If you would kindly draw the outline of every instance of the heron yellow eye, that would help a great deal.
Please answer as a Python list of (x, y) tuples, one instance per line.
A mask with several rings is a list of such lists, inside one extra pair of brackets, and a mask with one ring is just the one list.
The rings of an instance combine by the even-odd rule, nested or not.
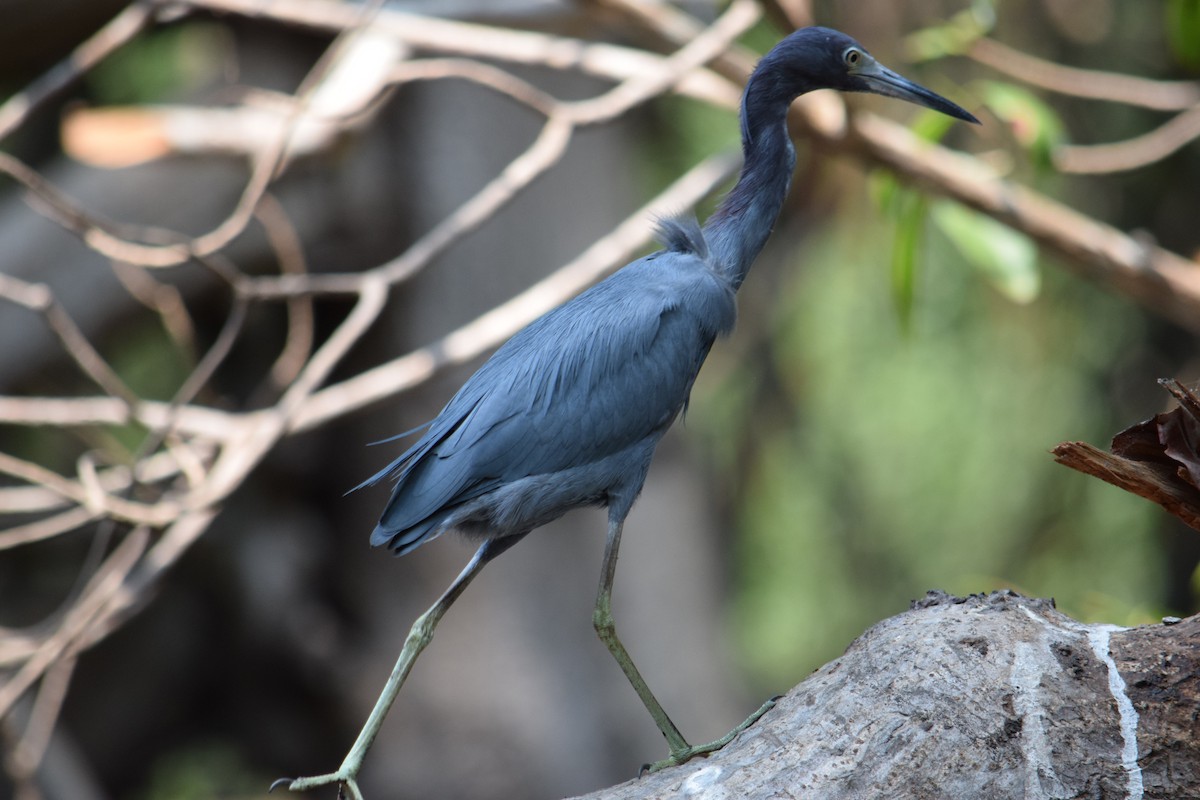
[(858, 50), (854, 48), (848, 48), (844, 54), (844, 61), (848, 68), (854, 68), (860, 65), (863, 54)]

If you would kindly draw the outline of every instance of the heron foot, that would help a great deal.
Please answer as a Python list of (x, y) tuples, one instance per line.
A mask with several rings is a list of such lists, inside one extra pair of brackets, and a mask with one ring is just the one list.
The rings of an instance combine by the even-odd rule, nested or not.
[(697, 756), (704, 756), (721, 749), (728, 744), (742, 732), (750, 727), (755, 723), (768, 711), (776, 705), (781, 696), (776, 696), (769, 699), (743, 722), (728, 733), (715, 741), (704, 744), (689, 746), (681, 750), (673, 752), (666, 759), (642, 766), (641, 774), (652, 773), (666, 768), (680, 765)]
[(268, 791), (273, 792), (277, 787), (285, 786), (290, 792), (300, 792), (333, 784), (338, 786), (337, 800), (363, 800), (363, 796), (355, 780), (356, 771), (352, 772), (344, 768), (336, 772), (318, 776), (299, 778), (281, 778), (272, 783)]

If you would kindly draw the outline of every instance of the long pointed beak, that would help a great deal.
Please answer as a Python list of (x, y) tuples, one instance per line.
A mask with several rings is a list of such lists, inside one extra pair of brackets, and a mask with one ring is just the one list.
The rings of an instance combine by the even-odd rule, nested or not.
[(911, 102), (971, 123), (980, 124), (979, 120), (973, 115), (953, 102), (906, 78), (876, 62), (872, 62), (854, 74), (864, 85), (862, 90)]

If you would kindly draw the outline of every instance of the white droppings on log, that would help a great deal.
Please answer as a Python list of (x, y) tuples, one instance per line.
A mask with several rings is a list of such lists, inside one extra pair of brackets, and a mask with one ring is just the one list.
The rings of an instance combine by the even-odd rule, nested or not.
[(1137, 736), (1139, 717), (1126, 691), (1126, 685), (1110, 652), (1110, 637), (1112, 632), (1126, 630), (1118, 626), (1107, 625), (1093, 627), (1088, 632), (1087, 637), (1094, 653), (1106, 666), (1108, 673), (1108, 685), (1117, 706), (1121, 733), (1123, 738), (1122, 764), (1128, 776), (1127, 793), (1128, 800), (1141, 800), (1144, 792), (1141, 768), (1138, 763), (1138, 747)]
[(717, 784), (724, 770), (719, 766), (708, 766), (689, 776), (680, 789), (683, 797), (698, 797), (707, 800), (725, 800), (728, 796), (727, 790)]
[(1052, 750), (1046, 732), (1046, 716), (1043, 704), (1039, 697), (1039, 688), (1044, 674), (1050, 670), (1058, 671), (1059, 666), (1051, 654), (1045, 636), (1039, 636), (1037, 643), (1019, 642), (1015, 643), (1010, 679), (1014, 691), (1013, 706), (1022, 723), (1020, 742), (1024, 758), (1025, 774), (1025, 800), (1048, 800), (1052, 797), (1065, 797), (1065, 790), (1055, 771), (1051, 758)]

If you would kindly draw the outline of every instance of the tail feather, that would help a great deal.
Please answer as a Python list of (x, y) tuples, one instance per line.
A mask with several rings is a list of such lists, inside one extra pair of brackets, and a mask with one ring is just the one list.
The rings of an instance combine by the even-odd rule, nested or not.
[(440, 520), (433, 518), (425, 520), (418, 524), (404, 529), (398, 529), (391, 527), (386, 527), (382, 521), (376, 526), (371, 535), (370, 542), (371, 546), (376, 547), (385, 545), (397, 556), (404, 555), (437, 536), (443, 531), (437, 528)]

